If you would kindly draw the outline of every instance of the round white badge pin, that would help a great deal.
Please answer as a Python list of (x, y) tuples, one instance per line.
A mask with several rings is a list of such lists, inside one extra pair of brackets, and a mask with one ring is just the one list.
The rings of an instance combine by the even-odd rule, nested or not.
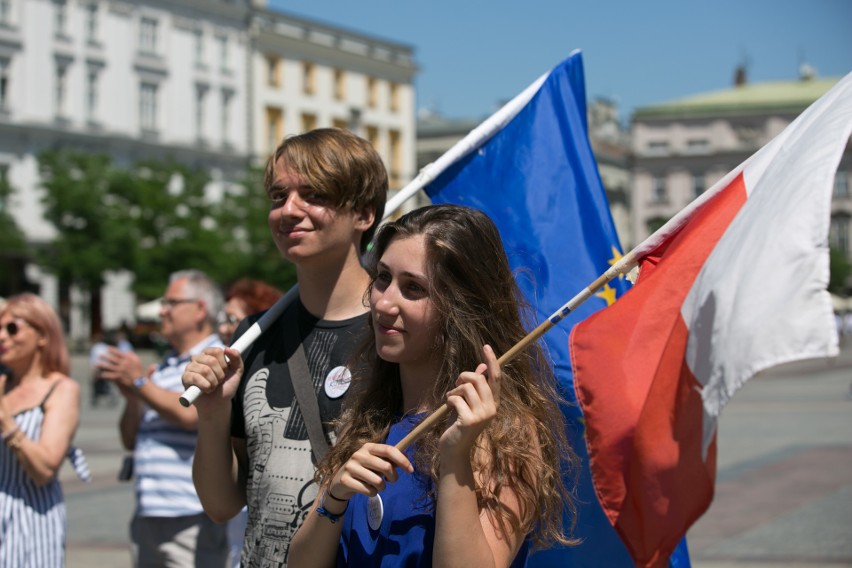
[(379, 494), (372, 496), (368, 499), (368, 505), (367, 514), (369, 527), (374, 531), (377, 531), (381, 525), (383, 517), (383, 502)]
[(347, 367), (339, 366), (331, 370), (325, 379), (324, 386), (324, 391), (329, 398), (334, 399), (341, 397), (347, 392), (351, 384), (351, 373)]

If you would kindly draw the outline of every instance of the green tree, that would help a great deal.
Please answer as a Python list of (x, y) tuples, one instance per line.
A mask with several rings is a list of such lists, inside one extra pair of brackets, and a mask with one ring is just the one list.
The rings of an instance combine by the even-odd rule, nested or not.
[(145, 161), (124, 170), (113, 166), (108, 157), (69, 150), (44, 152), (38, 160), (45, 191), (45, 216), (57, 229), (57, 237), (41, 260), (45, 268), (57, 274), (64, 287), (74, 284), (90, 292), (94, 324), (99, 311), (99, 293), (106, 270), (128, 270), (135, 275), (133, 290), (140, 298), (151, 299), (162, 294), (170, 273), (185, 268), (198, 268), (223, 285), (241, 276), (259, 278), (286, 290), (295, 280), (294, 268), (282, 259), (270, 235), (267, 222), (269, 204), (262, 186), (262, 170), (250, 170), (240, 183), (220, 184), (222, 195), (210, 195), (217, 191), (206, 172), (173, 162)]
[(222, 250), (222, 256), (228, 260), (226, 283), (243, 276), (262, 280), (285, 290), (295, 284), (296, 279), (294, 266), (282, 258), (272, 238), (268, 223), (268, 216), (270, 204), (263, 187), (263, 170), (259, 168), (251, 168), (240, 183), (234, 184), (227, 189), (219, 205), (217, 223), (226, 238)]
[(44, 267), (58, 276), (63, 290), (73, 284), (88, 292), (93, 325), (99, 325), (100, 313), (100, 289), (103, 284), (105, 271), (125, 268), (126, 227), (110, 213), (108, 190), (114, 171), (108, 157), (72, 150), (48, 150), (39, 155), (39, 170), (45, 194), (43, 198), (44, 216), (56, 229), (57, 235), (53, 242), (40, 253), (40, 261)]
[(204, 172), (175, 163), (144, 162), (123, 173), (110, 188), (110, 195), (114, 202), (121, 222), (128, 228), (133, 257), (127, 268), (135, 272), (134, 291), (145, 299), (161, 295), (170, 273), (185, 268), (196, 268), (204, 271), (215, 280), (220, 281), (227, 276), (227, 259), (221, 256), (225, 237), (217, 226), (215, 213), (217, 208), (208, 197), (210, 177)]
[(131, 229), (134, 255), (133, 270), (136, 275), (133, 288), (136, 293), (145, 298), (152, 298), (162, 294), (170, 273), (185, 268), (195, 268), (205, 271), (213, 278), (217, 277), (217, 252), (221, 245), (221, 240), (211, 223), (210, 207), (204, 193), (210, 179), (205, 173), (173, 163), (145, 162), (136, 165), (128, 174), (128, 183), (116, 186), (113, 194), (122, 204), (126, 222)]
[(832, 292), (839, 295), (847, 295), (850, 291), (848, 287), (849, 280), (852, 275), (852, 267), (845, 253), (839, 249), (832, 247), (830, 249), (830, 277), (828, 289)]

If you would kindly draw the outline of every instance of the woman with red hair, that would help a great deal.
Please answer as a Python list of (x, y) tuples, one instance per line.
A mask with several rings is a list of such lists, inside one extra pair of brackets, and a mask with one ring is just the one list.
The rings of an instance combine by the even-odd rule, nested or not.
[(218, 333), (223, 342), (227, 345), (232, 344), (233, 334), (241, 320), (249, 315), (266, 310), (272, 306), (283, 294), (280, 290), (262, 281), (248, 278), (241, 278), (233, 283), (228, 289), (226, 295), (226, 303), (223, 311), (220, 315), (218, 323)]

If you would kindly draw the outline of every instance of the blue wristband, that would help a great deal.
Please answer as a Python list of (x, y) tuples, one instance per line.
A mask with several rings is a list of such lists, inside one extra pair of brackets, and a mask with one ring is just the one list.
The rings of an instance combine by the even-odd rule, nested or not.
[[(333, 524), (337, 523), (340, 519), (345, 513), (348, 508), (348, 499), (346, 502), (346, 506), (342, 512), (338, 514), (332, 513), (325, 509), (325, 499), (328, 491), (324, 489), (320, 500), (320, 504), (316, 510), (317, 514), (321, 517), (327, 518)], [(332, 496), (332, 499), (342, 501), (342, 500), (336, 498)]]

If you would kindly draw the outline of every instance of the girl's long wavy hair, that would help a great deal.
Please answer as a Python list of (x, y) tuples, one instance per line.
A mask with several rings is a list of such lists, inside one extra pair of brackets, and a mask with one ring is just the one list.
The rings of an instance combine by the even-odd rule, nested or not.
[[(434, 343), (441, 365), (427, 406), (434, 410), (440, 406), (461, 372), (475, 369), (481, 361), (481, 346), (488, 343), (498, 355), (506, 352), (526, 335), (523, 315), (530, 312), (516, 285), (495, 225), (482, 211), (448, 204), (420, 208), (381, 228), (368, 267), (374, 282), (377, 263), (394, 239), (421, 235), (425, 238), (430, 299), (438, 315), (439, 327)], [(480, 510), (484, 508), (504, 533), (532, 534), (534, 545), (577, 544), (570, 536), (576, 512), (571, 490), (565, 485), (562, 474), (566, 468), (575, 475), (576, 457), (566, 439), (553, 372), (539, 344), (531, 345), (504, 366), (499, 412), (479, 438), (471, 457), (477, 482), (476, 489)], [(399, 366), (379, 359), (372, 333), (359, 359), (352, 392), (347, 396), (340, 421), (338, 441), (320, 465), (316, 481), (330, 480), (336, 471), (366, 442), (382, 442), (403, 411)], [(437, 486), (439, 463), (438, 440), (449, 424), (446, 419), (425, 434), (415, 445), (415, 469), (430, 476)], [(518, 515), (501, 506), (499, 498), (503, 489), (512, 489), (520, 502)], [(562, 526), (565, 513), (571, 518), (570, 527)]]

